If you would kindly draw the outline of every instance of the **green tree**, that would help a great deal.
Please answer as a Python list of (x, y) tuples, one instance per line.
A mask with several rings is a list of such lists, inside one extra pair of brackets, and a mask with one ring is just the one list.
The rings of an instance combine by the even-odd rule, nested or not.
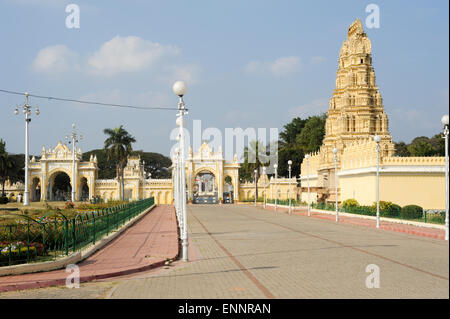
[(297, 144), (296, 137), (300, 134), (308, 120), (302, 120), (301, 118), (297, 117), (293, 119), (292, 120), (292, 121), (284, 126), (284, 130), (279, 134), (280, 139), (279, 144), (280, 149), (283, 148), (294, 148)]
[(306, 153), (314, 152), (318, 150), (322, 144), (324, 137), (325, 133), (325, 129), (326, 115), (325, 114), (318, 116), (313, 116), (308, 118), (307, 122), (301, 132), (296, 138), (296, 141), (301, 149)]
[(141, 150), (137, 151), (133, 151), (131, 155), (140, 155), (141, 160), (145, 161), (145, 171), (151, 173), (153, 178), (171, 178), (171, 172), (170, 168), (172, 164), (172, 162), (170, 158), (161, 154), (157, 153), (149, 152), (144, 152)]
[[(171, 178), (171, 172), (170, 168), (172, 164), (170, 158), (161, 154), (157, 153), (140, 151), (132, 151), (131, 155), (139, 155), (144, 162), (145, 160), (145, 171), (151, 173), (153, 178)], [(113, 160), (108, 160), (106, 149), (96, 149), (88, 152), (83, 153), (83, 161), (89, 161), (90, 155), (96, 155), (98, 163), (97, 164), (99, 169), (98, 174), (98, 179), (109, 179), (117, 177), (116, 164)]]
[(104, 143), (104, 148), (106, 151), (108, 160), (114, 159), (116, 161), (116, 165), (117, 177), (119, 178), (121, 185), (121, 195), (122, 201), (125, 197), (124, 188), (124, 168), (126, 165), (128, 156), (132, 153), (132, 143), (136, 142), (135, 138), (128, 133), (122, 126), (111, 129), (104, 129), (104, 133), (108, 136)]
[(5, 183), (8, 178), (14, 167), (14, 162), (7, 152), (6, 149), (6, 142), (4, 142), (1, 138), (0, 140), (0, 181), (2, 185), (2, 196), (5, 196)]
[(395, 156), (405, 157), (406, 156), (410, 156), (410, 154), (407, 147), (409, 146), (404, 142), (402, 141), (397, 143), (395, 142), (394, 141), (395, 149)]
[(439, 133), (441, 134), (437, 134), (430, 138), (430, 143), (432, 146), (434, 151), (434, 155), (439, 156), (445, 156), (445, 139), (443, 138), (443, 134)]
[[(243, 157), (244, 161), (239, 169), (239, 173), (241, 180), (246, 181), (252, 181), (256, 178), (258, 181), (260, 168), (267, 162), (268, 155), (266, 152), (266, 148), (259, 140), (250, 141), (249, 146), (244, 147)], [(256, 198), (258, 198), (258, 188), (256, 183)], [(256, 175), (254, 174), (256, 169)]]
[[(24, 182), (25, 172), (24, 168), (25, 166), (25, 158), (24, 154), (8, 154), (9, 158), (13, 161), (13, 166), (8, 175), (9, 179), (12, 183), (20, 182)], [(36, 157), (37, 160), (40, 157)]]
[(278, 153), (278, 174), (281, 176), (288, 176), (288, 160), (292, 160), (292, 175), (296, 176), (300, 174), (300, 165), (304, 156), (304, 152), (297, 142), (297, 137), (302, 131), (306, 124), (308, 120), (295, 117), (289, 124), (284, 125), (284, 129), (279, 135), (280, 139), (278, 143), (279, 148)]
[(408, 150), (411, 156), (430, 156), (434, 155), (435, 151), (431, 143), (429, 138), (424, 136), (420, 136), (422, 137), (416, 137), (407, 147)]

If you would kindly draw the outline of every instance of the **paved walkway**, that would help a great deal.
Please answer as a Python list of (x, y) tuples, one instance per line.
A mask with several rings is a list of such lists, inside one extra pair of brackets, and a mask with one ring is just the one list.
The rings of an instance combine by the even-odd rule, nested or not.
[[(416, 226), (414, 225), (391, 222), (380, 220), (380, 229), (385, 230), (405, 233), (413, 235), (445, 240), (445, 230), (436, 228)], [(349, 224), (366, 227), (376, 228), (376, 220), (339, 215), (339, 223)], [(311, 211), (311, 217), (335, 221), (335, 213), (329, 214), (316, 211)], [(291, 211), (291, 215), (307, 216), (307, 208), (296, 208)], [(288, 213), (288, 209), (284, 207), (278, 207), (276, 212), (283, 213)], [(267, 210), (275, 211), (275, 207), (266, 205)], [(262, 204), (258, 206), (262, 208)]]
[[(300, 298), (449, 298), (449, 246), (445, 241), (351, 225), (322, 219), (276, 213), (257, 207), (238, 205), (188, 205), (190, 237), (198, 253), (194, 260), (167, 273), (119, 282), (108, 296), (112, 298)], [(366, 280), (369, 275), (365, 268), (373, 263), (380, 268), (380, 288), (367, 288)]]
[[(188, 205), (188, 225), (190, 237), (190, 259), (188, 263), (179, 260), (169, 266), (131, 275), (82, 284), (80, 289), (48, 288), (0, 294), (0, 298), (85, 298), (176, 298), (182, 299), (197, 298), (246, 298), (250, 299), (269, 298), (449, 298), (449, 246), (447, 241), (343, 223), (336, 223), (332, 220), (284, 214), (246, 205)], [(370, 273), (366, 272), (367, 265), (378, 265), (380, 273), (380, 288), (368, 288), (365, 283)]]
[[(178, 241), (176, 219), (173, 206), (158, 206), (141, 219), (127, 229), (118, 237), (88, 258), (80, 263), (80, 282), (134, 273), (164, 264), (166, 260), (175, 258), (178, 253)], [(53, 285), (65, 285), (67, 274), (64, 269), (61, 270), (21, 275), (0, 277), (0, 291), (45, 287)]]

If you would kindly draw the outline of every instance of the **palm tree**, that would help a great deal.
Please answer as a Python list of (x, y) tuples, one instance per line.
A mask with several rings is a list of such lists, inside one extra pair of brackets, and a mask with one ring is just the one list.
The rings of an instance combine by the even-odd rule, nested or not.
[(132, 143), (136, 142), (135, 138), (128, 133), (122, 126), (111, 129), (104, 129), (104, 133), (109, 136), (104, 143), (104, 148), (106, 151), (108, 160), (116, 160), (116, 168), (117, 176), (121, 184), (121, 198), (123, 201), (125, 196), (124, 189), (124, 169), (126, 165), (127, 159), (132, 151)]
[[(267, 159), (266, 148), (262, 145), (260, 141), (256, 140), (251, 140), (249, 145), (244, 148), (243, 156), (244, 162), (242, 165), (242, 169), (240, 173), (242, 172), (245, 179), (250, 179), (250, 176), (254, 180), (256, 180), (256, 193), (255, 195), (258, 199), (258, 187), (257, 183), (259, 176), (260, 167), (265, 166), (264, 163), (267, 163)], [(256, 169), (256, 175), (254, 174)]]
[(9, 174), (14, 167), (14, 163), (11, 158), (6, 151), (6, 144), (1, 138), (0, 141), (0, 181), (2, 185), (2, 196), (5, 196), (5, 183), (8, 178), (9, 178)]

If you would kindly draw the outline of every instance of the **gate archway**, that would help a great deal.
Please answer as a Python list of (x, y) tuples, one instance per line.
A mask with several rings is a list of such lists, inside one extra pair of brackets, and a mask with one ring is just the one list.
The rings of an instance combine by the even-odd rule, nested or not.
[(71, 200), (72, 183), (70, 176), (66, 172), (58, 170), (51, 175), (48, 181), (47, 192), (47, 198), (51, 201), (64, 201)]
[[(80, 202), (81, 201), (88, 201), (89, 199), (89, 188), (88, 181), (86, 177), (82, 177), (80, 180), (78, 194)], [(107, 198), (105, 195), (104, 198)]]
[(31, 201), (33, 202), (40, 201), (41, 197), (41, 181), (39, 177), (32, 177), (31, 184)]
[(193, 190), (193, 203), (218, 203), (218, 189), (216, 177), (214, 173), (209, 170), (203, 169), (198, 172), (194, 177)]

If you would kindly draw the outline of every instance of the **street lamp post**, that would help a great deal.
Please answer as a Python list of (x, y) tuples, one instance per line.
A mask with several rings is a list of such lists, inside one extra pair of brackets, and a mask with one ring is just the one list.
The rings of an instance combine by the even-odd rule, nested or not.
[(255, 188), (254, 192), (255, 191), (254, 201), (254, 205), (256, 208), (257, 198), (257, 193), (256, 195), (257, 191), (256, 193), (257, 187), (257, 180), (256, 176), (257, 172), (257, 169), (255, 169), (254, 172), (254, 182)]
[(308, 154), (305, 155), (307, 170), (307, 183), (308, 195), (307, 199), (308, 205), (308, 214), (309, 218), (311, 216), (310, 205), (310, 192), (309, 175), (309, 161), (310, 155)]
[[(142, 175), (143, 179), (142, 192), (142, 199), (145, 199), (145, 183), (146, 177), (145, 166), (145, 162), (143, 159), (142, 164)], [(139, 195), (139, 192), (138, 193)]]
[(265, 210), (266, 207), (266, 168), (264, 165), (262, 168), (263, 172), (264, 184), (264, 201), (263, 206)]
[(289, 207), (288, 211), (290, 215), (291, 213), (291, 172), (292, 160), (289, 160), (288, 163), (289, 179)]
[[(29, 93), (25, 91), (25, 104), (16, 107), (14, 111), (15, 115), (19, 114), (18, 108), (22, 108), (25, 116), (25, 173), (25, 186), (23, 204), (24, 206), (28, 206), (30, 204), (29, 195), (29, 167), (29, 123), (31, 120), (30, 116), (31, 114), (31, 110), (32, 106), (28, 104)], [(36, 116), (40, 114), (39, 108), (36, 105), (36, 112), (35, 110)]]
[(449, 124), (449, 115), (447, 114), (442, 117), (441, 121), (444, 126), (444, 130), (443, 132), (445, 140), (445, 169), (446, 191), (445, 196), (446, 198), (446, 206), (445, 227), (445, 240), (449, 241), (449, 161), (448, 146)]
[(179, 230), (180, 228), (180, 235), (182, 230), (181, 225), (180, 213), (179, 202), (179, 195), (180, 197), (179, 190), (179, 149), (177, 146), (174, 151), (174, 156), (173, 161), (174, 159), (173, 166), (174, 164), (173, 173), (174, 193), (174, 203), (178, 224)]
[[(149, 187), (148, 186), (149, 191), (149, 195), (151, 198), (151, 177), (152, 175), (149, 171), (148, 173)], [(145, 187), (145, 183), (144, 186)], [(145, 192), (145, 188), (144, 189)], [(145, 195), (145, 193), (143, 194)], [(145, 196), (144, 197), (145, 200)]]
[(333, 148), (334, 157), (335, 175), (335, 205), (336, 217), (336, 221), (337, 223), (339, 219), (338, 210), (338, 189), (337, 164), (337, 152), (338, 152), (337, 148)]
[(376, 203), (377, 201), (376, 210), (376, 228), (380, 228), (380, 215), (379, 196), (379, 160), (380, 146), (379, 144), (381, 140), (381, 136), (377, 135), (374, 136), (374, 140), (376, 143), (377, 160), (376, 173)]
[(72, 143), (72, 172), (72, 184), (71, 201), (74, 203), (76, 199), (76, 176), (75, 171), (76, 147), (76, 143), (78, 143), (81, 139), (82, 141), (82, 135), (79, 136), (79, 140), (77, 138), (78, 135), (75, 129), (75, 124), (72, 124), (72, 131), (70, 136), (71, 140), (70, 141), (69, 136), (66, 135), (65, 137), (69, 144)]
[(188, 113), (184, 103), (183, 98), (187, 90), (186, 84), (182, 81), (176, 81), (172, 88), (174, 93), (179, 96), (177, 125), (179, 125), (180, 133), (180, 139), (179, 144), (180, 152), (181, 188), (180, 186), (181, 199), (181, 204), (183, 220), (182, 243), (182, 257), (184, 261), (188, 261), (188, 241), (187, 222), (186, 199), (186, 180), (185, 173), (184, 150), (184, 115)]
[(276, 164), (273, 165), (275, 172), (275, 213), (277, 210), (277, 199), (278, 195), (277, 184), (277, 178), (278, 174), (277, 171), (278, 165)]

